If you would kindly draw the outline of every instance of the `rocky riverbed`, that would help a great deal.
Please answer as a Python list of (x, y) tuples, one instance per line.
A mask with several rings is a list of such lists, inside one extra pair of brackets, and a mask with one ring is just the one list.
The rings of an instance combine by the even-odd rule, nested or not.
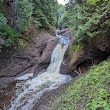
[[(10, 101), (15, 94), (16, 87), (15, 86), (17, 82), (14, 79), (17, 77), (24, 75), (28, 73), (34, 73), (34, 75), (33, 77), (37, 76), (39, 72), (44, 72), (48, 66), (50, 61), (51, 55), (53, 50), (57, 44), (58, 42), (58, 38), (55, 36), (53, 36), (48, 33), (44, 31), (39, 31), (41, 32), (36, 32), (36, 33), (29, 44), (28, 44), (26, 48), (23, 49), (16, 52), (9, 53), (5, 52), (0, 55), (0, 95), (0, 109), (3, 110), (4, 108), (4, 106), (6, 106), (10, 105)], [(73, 77), (75, 77), (79, 74), (83, 73), (89, 69), (91, 65), (96, 64), (105, 59), (109, 56), (109, 47), (110, 47), (108, 42), (110, 42), (108, 38), (107, 37), (98, 41), (96, 47), (98, 48), (92, 47), (90, 46), (81, 48), (77, 51), (70, 57), (68, 54), (69, 53), (69, 49), (71, 49), (73, 45), (77, 44), (77, 42), (73, 39), (73, 35), (71, 31), (67, 29), (65, 29), (60, 31), (59, 30), (59, 34), (69, 37), (70, 40), (71, 38), (71, 42), (68, 49), (67, 50), (62, 63), (60, 73), (65, 74), (69, 74)], [(65, 89), (65, 88), (68, 84), (60, 87), (59, 88), (59, 89), (48, 92), (43, 95), (39, 101), (34, 107), (33, 110), (48, 110), (50, 105), (49, 104), (53, 97), (57, 97), (57, 95), (61, 90)], [(103, 44), (106, 44), (104, 47)]]
[[(0, 105), (1, 109), (6, 109), (3, 107), (7, 107), (10, 106), (10, 102), (16, 94), (16, 92), (15, 92), (17, 88), (16, 87), (17, 81), (15, 81), (16, 78), (20, 76), (24, 75), (28, 73), (33, 73), (34, 75), (33, 77), (37, 76), (38, 74), (44, 72), (48, 66), (50, 62), (51, 55), (53, 50), (57, 44), (58, 43), (58, 39), (56, 36), (52, 36), (48, 33), (44, 32), (39, 32), (41, 33), (37, 33), (37, 35), (33, 37), (31, 43), (25, 48), (21, 50), (18, 51), (20, 52), (11, 53), (6, 59), (6, 56), (0, 55), (3, 57), (0, 57), (2, 62), (0, 64), (1, 65), (0, 72), (1, 72), (0, 77), (0, 94), (1, 92), (0, 101)], [(42, 98), (40, 100), (40, 102), (39, 102), (35, 105), (33, 109), (35, 109), (37, 105), (37, 110), (39, 106), (39, 110), (40, 110), (41, 105), (39, 103), (42, 102), (48, 102), (45, 100), (43, 100), (44, 98), (50, 100), (51, 100), (51, 96), (52, 98), (58, 91), (59, 90), (54, 90), (50, 92), (44, 94)], [(69, 47), (67, 50), (66, 54), (62, 63), (60, 72), (64, 74), (67, 74), (68, 72), (68, 68), (67, 66), (70, 59), (68, 57), (68, 52), (70, 48), (70, 45)], [(64, 87), (63, 86), (59, 88), (59, 89)], [(61, 33), (65, 33), (65, 31)], [(48, 99), (48, 95), (50, 98)], [(69, 38), (72, 37), (71, 35)], [(69, 31), (68, 29), (67, 31)], [(69, 44), (71, 45), (73, 44)]]

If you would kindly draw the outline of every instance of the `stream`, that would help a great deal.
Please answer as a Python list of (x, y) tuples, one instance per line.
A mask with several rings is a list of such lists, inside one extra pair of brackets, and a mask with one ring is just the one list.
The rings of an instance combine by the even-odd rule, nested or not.
[(15, 78), (16, 84), (15, 83), (15, 88), (16, 88), (14, 92), (16, 94), (11, 99), (10, 101), (11, 105), (6, 106), (5, 105), (4, 110), (31, 110), (33, 107), (40, 99), (43, 95), (45, 93), (53, 90), (58, 88), (60, 86), (72, 80), (71, 76), (67, 75), (64, 75), (60, 74), (60, 67), (62, 63), (64, 56), (65, 52), (67, 49), (70, 42), (70, 41), (67, 37), (56, 34), (56, 35), (59, 39), (59, 42), (54, 49), (51, 56), (51, 60), (50, 64), (46, 70), (45, 72), (40, 72), (37, 77), (33, 77), (33, 73), (29, 73), (19, 77)]

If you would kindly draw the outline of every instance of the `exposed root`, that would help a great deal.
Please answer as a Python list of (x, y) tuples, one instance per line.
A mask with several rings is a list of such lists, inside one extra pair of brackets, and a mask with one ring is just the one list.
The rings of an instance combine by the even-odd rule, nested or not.
[(77, 71), (73, 71), (79, 75), (82, 75)]
[(81, 70), (79, 66), (78, 68), (79, 72), (79, 74), (81, 74)]

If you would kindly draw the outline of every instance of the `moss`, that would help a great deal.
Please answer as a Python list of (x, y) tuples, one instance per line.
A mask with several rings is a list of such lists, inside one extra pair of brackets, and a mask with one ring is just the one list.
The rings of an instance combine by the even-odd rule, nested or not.
[(25, 48), (27, 46), (28, 42), (24, 41), (26, 40), (19, 39), (19, 44), (18, 42), (19, 48)]
[(110, 62), (108, 62), (104, 61), (104, 62), (100, 64), (97, 66), (93, 66), (89, 72), (88, 73), (81, 76), (77, 79), (75, 79), (71, 85), (67, 88), (65, 93), (60, 97), (55, 100), (54, 102), (56, 110), (110, 110)]
[(70, 48), (69, 55), (72, 56), (74, 52), (76, 52), (81, 48), (83, 47), (79, 44), (74, 45), (71, 49)]

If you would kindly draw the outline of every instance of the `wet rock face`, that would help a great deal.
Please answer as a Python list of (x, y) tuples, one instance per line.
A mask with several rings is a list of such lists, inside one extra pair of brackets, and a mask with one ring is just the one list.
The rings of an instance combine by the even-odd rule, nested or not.
[(77, 50), (79, 51), (74, 52), (72, 57), (69, 63), (69, 68), (70, 72), (71, 70), (75, 70), (78, 64), (82, 62), (83, 62), (85, 54), (85, 51), (82, 49)]
[(97, 48), (101, 50), (101, 51), (105, 51), (110, 53), (110, 36), (106, 36), (108, 37), (102, 37), (99, 41), (98, 39), (98, 44)]
[[(17, 52), (11, 55), (6, 59), (7, 58), (3, 55), (0, 60), (1, 60), (0, 67), (0, 77), (11, 77), (22, 74), (22, 75), (28, 73), (40, 73), (38, 72), (42, 70), (43, 67), (43, 70), (45, 66), (45, 68), (49, 65), (52, 52), (55, 47), (59, 41), (58, 41), (59, 39), (55, 36), (53, 36), (46, 32), (43, 31), (41, 32), (36, 33), (32, 39), (32, 42), (27, 45), (25, 49), (19, 50), (17, 50)], [(73, 42), (72, 36), (73, 36), (71, 31), (67, 30), (69, 29), (63, 29), (65, 30), (61, 30), (61, 35), (62, 35), (69, 37)], [(66, 54), (68, 52), (67, 50)], [(62, 73), (64, 72), (63, 70)], [(72, 46), (72, 43), (71, 44)]]
[(26, 48), (22, 50), (18, 50), (16, 51), (20, 51), (15, 53), (8, 58), (6, 60), (5, 56), (2, 56), (1, 59), (0, 66), (1, 64), (0, 71), (0, 77), (8, 77), (15, 76), (21, 74), (29, 73), (30, 72), (34, 73), (35, 71), (34, 69), (36, 68), (37, 71), (35, 72), (39, 72), (41, 70), (37, 69), (40, 67), (37, 65), (41, 64), (41, 67), (45, 66), (45, 63), (48, 63), (49, 64), (51, 56), (51, 54), (54, 48), (58, 42), (58, 38), (57, 38), (54, 36), (52, 36), (48, 33), (43, 31), (38, 33), (32, 38), (32, 42), (28, 44)]
[[(68, 54), (70, 49), (71, 49), (75, 42), (73, 33), (70, 29), (66, 28), (67, 29), (58, 30), (58, 34), (69, 38), (70, 39), (70, 43), (68, 48), (65, 54), (64, 59), (62, 63), (60, 73), (65, 74), (69, 74), (71, 68), (68, 68), (73, 66), (69, 66), (70, 59), (69, 54)], [(72, 75), (72, 74), (71, 73), (71, 75)], [(74, 75), (73, 74), (73, 76), (74, 76)]]
[(70, 40), (74, 39), (73, 38), (73, 34), (71, 30), (67, 28), (65, 29), (60, 30), (59, 29), (58, 34), (68, 37), (69, 37)]
[(39, 62), (41, 63), (45, 63), (50, 61), (51, 55), (53, 50), (58, 43), (58, 38), (54, 37), (54, 38), (49, 39), (46, 44), (43, 50), (41, 50), (41, 53)]
[(107, 59), (110, 54), (110, 37), (108, 36), (102, 36), (102, 37), (95, 39), (94, 43), (91, 45), (91, 41), (92, 42), (91, 40), (89, 44), (84, 47), (79, 49), (78, 51), (74, 52), (69, 63), (69, 71), (77, 71), (79, 73), (83, 73), (87, 71), (90, 67), (92, 65), (100, 63), (102, 61)]
[(73, 36), (74, 36), (72, 31), (70, 29), (67, 28), (65, 29), (60, 30), (59, 29), (58, 34), (68, 37), (71, 41), (71, 43), (69, 45), (69, 49), (73, 47), (72, 46), (75, 41)]

